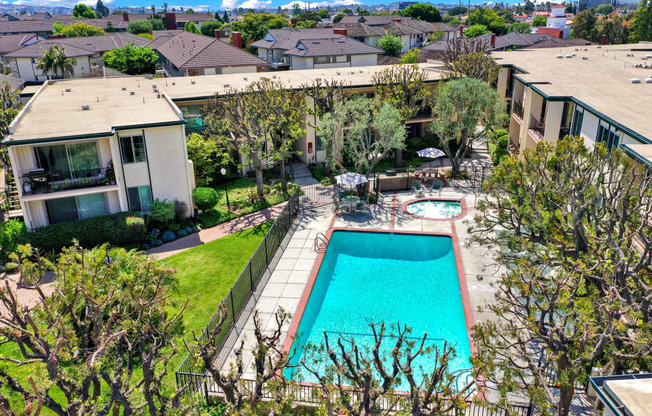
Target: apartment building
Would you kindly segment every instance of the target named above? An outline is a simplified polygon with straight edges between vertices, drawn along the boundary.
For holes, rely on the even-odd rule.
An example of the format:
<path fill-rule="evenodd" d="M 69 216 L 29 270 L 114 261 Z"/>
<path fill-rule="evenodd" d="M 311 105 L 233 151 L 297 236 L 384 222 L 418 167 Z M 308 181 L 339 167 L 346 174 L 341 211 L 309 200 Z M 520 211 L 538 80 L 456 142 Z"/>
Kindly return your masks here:
<path fill-rule="evenodd" d="M 155 198 L 186 202 L 187 215 L 192 215 L 193 170 L 187 156 L 183 115 L 166 94 L 157 89 L 154 81 L 139 77 L 104 79 L 83 79 L 45 83 L 31 99 L 9 127 L 9 133 L 1 143 L 8 148 L 13 174 L 17 184 L 22 212 L 28 228 L 33 229 L 52 224 L 123 211 L 145 211 Z"/>
<path fill-rule="evenodd" d="M 373 76 L 388 66 L 372 66 L 360 68 L 334 68 L 251 74 L 229 74 L 160 79 L 137 77 L 48 81 L 37 91 L 10 126 L 9 131 L 2 144 L 7 146 L 14 176 L 17 182 L 21 207 L 27 226 L 32 229 L 55 223 L 71 221 L 108 213 L 124 211 L 145 211 L 155 198 L 184 201 L 189 209 L 187 214 L 192 215 L 192 191 L 194 187 L 193 165 L 188 161 L 185 140 L 187 132 L 202 132 L 201 107 L 217 94 L 228 94 L 232 88 L 241 89 L 262 77 L 270 77 L 290 88 L 300 89 L 319 80 L 342 81 L 345 94 L 363 94 L 370 98 L 374 96 Z M 304 136 L 295 142 L 294 149 L 305 163 L 324 161 L 326 156 L 318 130 L 319 120 L 313 116 L 306 115 Z M 414 136 L 423 135 L 431 119 L 428 114 L 420 114 L 407 122 Z M 433 87 L 442 75 L 429 64 L 419 64 L 427 73 L 427 84 Z M 315 105 L 309 97 L 308 104 Z"/>
<path fill-rule="evenodd" d="M 502 67 L 497 82 L 497 89 L 509 102 L 510 117 L 509 124 L 509 137 L 512 148 L 521 151 L 535 148 L 538 143 L 544 141 L 554 142 L 568 135 L 580 136 L 590 145 L 601 141 L 610 149 L 620 147 L 633 158 L 646 165 L 652 165 L 652 126 L 649 108 L 652 95 L 652 43 L 631 45 L 599 46 L 582 46 L 548 49 L 535 49 L 510 52 L 497 52 L 491 53 Z"/>

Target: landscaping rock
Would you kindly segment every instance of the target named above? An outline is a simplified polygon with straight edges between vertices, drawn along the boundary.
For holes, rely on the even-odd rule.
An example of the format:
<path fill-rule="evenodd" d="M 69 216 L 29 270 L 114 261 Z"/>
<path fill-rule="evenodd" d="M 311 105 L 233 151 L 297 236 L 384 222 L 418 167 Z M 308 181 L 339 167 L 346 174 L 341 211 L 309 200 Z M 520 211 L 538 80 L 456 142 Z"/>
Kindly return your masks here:
<path fill-rule="evenodd" d="M 178 238 L 184 237 L 187 236 L 187 232 L 184 230 L 186 229 L 182 229 L 178 231 L 177 232 L 176 234 Z"/>
<path fill-rule="evenodd" d="M 199 227 L 196 225 L 195 224 L 192 228 L 192 229 L 194 232 L 198 232 L 199 231 Z"/>
<path fill-rule="evenodd" d="M 184 230 L 187 235 L 193 233 L 194 231 L 192 227 L 189 226 L 184 229 Z"/>
<path fill-rule="evenodd" d="M 154 240 L 152 244 L 153 247 L 157 247 L 162 245 L 163 243 L 164 242 L 160 239 L 156 239 L 158 240 Z"/>
<path fill-rule="evenodd" d="M 163 235 L 162 238 L 163 242 L 170 242 L 176 240 L 176 236 L 174 232 L 170 231 L 166 231 Z"/>

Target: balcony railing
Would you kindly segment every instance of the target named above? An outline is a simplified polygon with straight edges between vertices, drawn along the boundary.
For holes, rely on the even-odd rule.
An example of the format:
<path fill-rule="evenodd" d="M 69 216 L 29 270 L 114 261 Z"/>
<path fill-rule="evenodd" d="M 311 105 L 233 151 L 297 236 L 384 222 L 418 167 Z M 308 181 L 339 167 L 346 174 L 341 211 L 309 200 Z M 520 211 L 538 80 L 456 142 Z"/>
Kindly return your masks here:
<path fill-rule="evenodd" d="M 115 172 L 113 167 L 91 169 L 74 171 L 45 171 L 42 169 L 35 169 L 30 171 L 21 177 L 22 195 L 33 195 L 85 188 L 116 184 Z"/>
<path fill-rule="evenodd" d="M 533 131 L 540 139 L 544 139 L 545 128 L 545 124 L 533 116 L 531 116 L 530 119 L 529 129 Z"/>
<path fill-rule="evenodd" d="M 513 113 L 522 120 L 523 120 L 524 114 L 524 110 L 523 105 L 521 101 L 514 101 L 513 106 Z"/>

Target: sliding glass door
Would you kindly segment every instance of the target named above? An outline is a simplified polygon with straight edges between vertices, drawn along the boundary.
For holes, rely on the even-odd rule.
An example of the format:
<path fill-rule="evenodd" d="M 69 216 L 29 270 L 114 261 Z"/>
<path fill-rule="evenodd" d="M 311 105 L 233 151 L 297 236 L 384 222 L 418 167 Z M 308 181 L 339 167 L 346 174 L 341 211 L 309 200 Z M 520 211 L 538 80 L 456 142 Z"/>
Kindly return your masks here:
<path fill-rule="evenodd" d="M 72 144 L 35 147 L 35 154 L 38 167 L 43 169 L 47 173 L 51 174 L 53 180 L 75 179 L 75 178 L 91 176 L 99 174 L 100 167 L 97 146 L 96 142 L 82 142 Z"/>
<path fill-rule="evenodd" d="M 70 197 L 46 200 L 45 202 L 50 224 L 75 221 L 81 219 L 89 218 L 108 213 L 105 194 L 99 193 L 97 194 L 82 195 L 75 197 Z"/>

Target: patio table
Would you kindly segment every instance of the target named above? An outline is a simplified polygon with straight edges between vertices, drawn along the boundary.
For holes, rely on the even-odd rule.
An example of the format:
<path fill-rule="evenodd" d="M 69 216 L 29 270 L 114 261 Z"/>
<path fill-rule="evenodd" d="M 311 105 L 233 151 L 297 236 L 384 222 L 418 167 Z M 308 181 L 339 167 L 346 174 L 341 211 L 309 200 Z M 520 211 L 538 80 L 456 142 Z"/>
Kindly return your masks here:
<path fill-rule="evenodd" d="M 361 201 L 360 197 L 356 196 L 346 196 L 342 198 L 342 202 L 347 205 L 347 211 L 349 212 L 353 211 L 357 203 Z"/>

